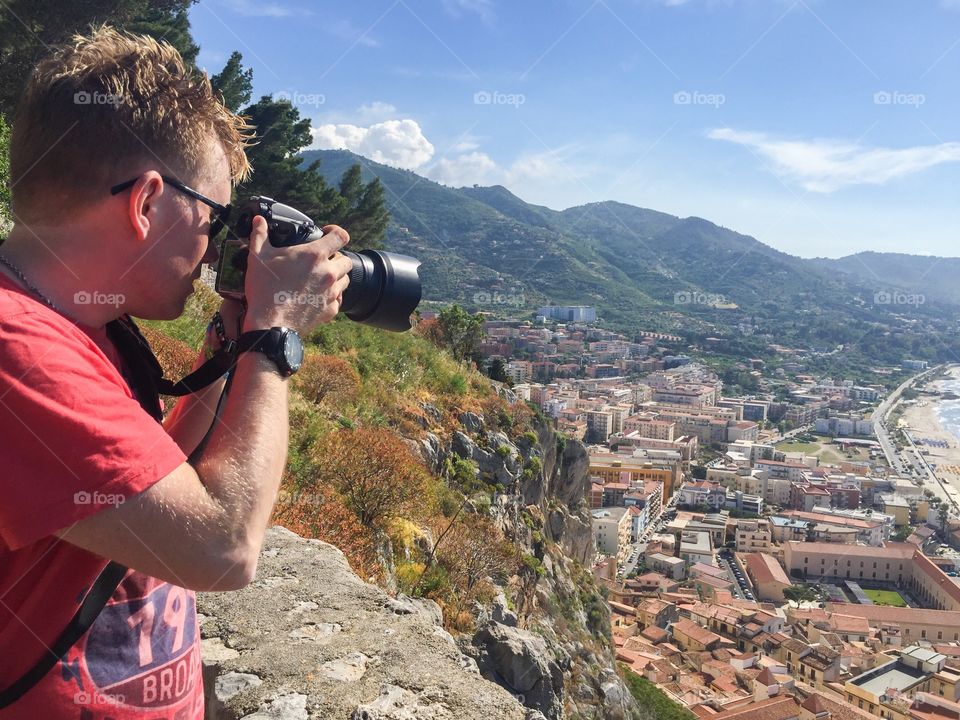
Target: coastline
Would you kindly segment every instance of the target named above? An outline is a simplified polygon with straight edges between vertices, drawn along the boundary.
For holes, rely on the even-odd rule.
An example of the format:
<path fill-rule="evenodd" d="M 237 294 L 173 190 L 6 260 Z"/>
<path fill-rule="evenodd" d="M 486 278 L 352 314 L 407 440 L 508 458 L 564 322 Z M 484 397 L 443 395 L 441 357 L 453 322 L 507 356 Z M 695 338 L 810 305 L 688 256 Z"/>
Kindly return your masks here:
<path fill-rule="evenodd" d="M 924 457 L 941 481 L 954 487 L 960 489 L 960 439 L 944 426 L 938 414 L 939 406 L 942 401 L 938 398 L 921 396 L 908 404 L 900 403 L 905 409 L 901 419 L 919 448 L 926 450 Z M 926 389 L 943 392 L 948 384 L 955 386 L 960 380 L 960 366 L 954 366 L 949 369 L 948 377 L 939 379 L 926 385 Z M 947 447 L 937 447 L 919 443 L 920 438 L 945 442 Z"/>

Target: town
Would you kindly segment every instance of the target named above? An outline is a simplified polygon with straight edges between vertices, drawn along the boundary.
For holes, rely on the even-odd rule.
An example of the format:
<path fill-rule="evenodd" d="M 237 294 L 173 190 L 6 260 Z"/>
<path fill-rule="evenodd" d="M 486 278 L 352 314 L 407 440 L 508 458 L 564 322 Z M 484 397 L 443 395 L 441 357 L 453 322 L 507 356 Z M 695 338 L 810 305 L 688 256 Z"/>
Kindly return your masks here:
<path fill-rule="evenodd" d="M 804 375 L 795 366 L 770 370 L 747 360 L 742 368 L 758 377 L 759 391 L 749 396 L 729 396 L 716 372 L 688 356 L 667 354 L 662 346 L 676 339 L 653 332 L 634 340 L 590 326 L 596 311 L 586 307 L 541 308 L 536 322 L 489 320 L 481 351 L 508 376 L 515 392 L 554 420 L 559 431 L 588 445 L 591 486 L 589 499 L 596 550 L 593 572 L 608 596 L 617 659 L 696 717 L 720 720 L 835 720 L 876 717 L 905 720 L 960 719 L 960 523 L 955 516 L 955 489 L 938 480 L 894 411 L 912 380 L 897 389 Z M 907 361 L 902 369 L 923 376 L 931 372 L 922 361 Z"/>

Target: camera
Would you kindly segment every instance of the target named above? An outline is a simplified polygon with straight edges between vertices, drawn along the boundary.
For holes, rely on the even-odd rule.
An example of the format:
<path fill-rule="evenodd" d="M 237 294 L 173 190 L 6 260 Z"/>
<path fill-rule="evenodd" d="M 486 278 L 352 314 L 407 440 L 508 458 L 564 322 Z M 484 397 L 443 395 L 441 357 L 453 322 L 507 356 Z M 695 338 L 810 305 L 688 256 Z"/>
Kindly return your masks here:
<path fill-rule="evenodd" d="M 420 302 L 422 289 L 418 271 L 420 261 L 409 256 L 375 250 L 355 252 L 340 250 L 354 264 L 349 274 L 349 285 L 343 294 L 340 311 L 353 321 L 383 329 L 400 332 L 410 329 L 410 316 Z M 289 247 L 313 241 L 322 237 L 322 230 L 308 216 L 293 208 L 263 196 L 253 196 L 240 210 L 236 223 L 229 230 L 220 250 L 220 258 L 217 270 L 216 291 L 223 297 L 242 300 L 244 295 L 245 274 L 248 256 L 248 243 L 254 217 L 261 214 L 267 222 L 269 242 L 275 247 Z"/>

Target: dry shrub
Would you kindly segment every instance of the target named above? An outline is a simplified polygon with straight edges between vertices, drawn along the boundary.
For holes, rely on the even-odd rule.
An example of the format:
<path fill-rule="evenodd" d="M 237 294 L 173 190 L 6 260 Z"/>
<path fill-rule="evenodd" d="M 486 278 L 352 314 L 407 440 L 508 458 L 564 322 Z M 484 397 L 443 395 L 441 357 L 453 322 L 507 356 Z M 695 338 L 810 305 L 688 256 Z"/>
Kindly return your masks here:
<path fill-rule="evenodd" d="M 319 481 L 338 490 L 347 508 L 353 511 L 363 525 L 385 531 L 388 523 L 392 518 L 415 516 L 427 509 L 425 501 L 431 493 L 430 475 L 402 438 L 386 428 L 362 427 L 331 432 L 320 439 L 312 449 L 311 458 L 317 468 Z"/>
<path fill-rule="evenodd" d="M 141 332 L 148 341 L 162 368 L 166 377 L 173 380 L 178 380 L 190 373 L 198 353 L 184 342 L 173 338 L 155 329 L 148 327 L 140 327 Z"/>
<path fill-rule="evenodd" d="M 360 386 L 360 376 L 350 363 L 336 356 L 315 354 L 306 354 L 301 368 L 293 377 L 293 384 L 307 399 L 315 403 L 327 402 L 332 404 L 341 405 L 356 399 Z"/>
<path fill-rule="evenodd" d="M 374 533 L 372 529 L 364 526 L 332 488 L 321 488 L 310 491 L 282 492 L 274 511 L 274 521 L 303 537 L 322 540 L 338 547 L 346 556 L 355 573 L 365 579 L 380 578 L 381 567 L 378 561 Z"/>
<path fill-rule="evenodd" d="M 467 515 L 453 524 L 439 542 L 436 552 L 436 559 L 446 570 L 453 596 L 449 607 L 454 618 L 477 601 L 482 603 L 491 601 L 495 592 L 487 577 L 503 585 L 516 570 L 516 550 L 504 537 L 499 528 L 489 518 L 476 515 Z M 439 537 L 445 528 L 434 529 L 435 536 Z"/>

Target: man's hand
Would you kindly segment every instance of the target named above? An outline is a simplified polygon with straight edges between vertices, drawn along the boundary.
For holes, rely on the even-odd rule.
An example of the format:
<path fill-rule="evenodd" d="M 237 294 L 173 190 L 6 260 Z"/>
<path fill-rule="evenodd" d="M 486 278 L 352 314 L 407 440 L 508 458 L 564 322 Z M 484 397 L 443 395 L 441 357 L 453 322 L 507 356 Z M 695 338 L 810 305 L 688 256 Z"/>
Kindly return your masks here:
<path fill-rule="evenodd" d="M 244 314 L 244 308 L 241 301 L 228 298 L 223 298 L 219 311 L 227 338 L 232 339 L 237 339 L 241 331 L 241 324 Z M 215 343 L 214 347 L 219 347 Z"/>
<path fill-rule="evenodd" d="M 348 274 L 352 267 L 352 261 L 337 252 L 350 240 L 347 232 L 338 226 L 328 225 L 323 228 L 325 234 L 318 240 L 298 246 L 275 248 L 268 242 L 266 221 L 260 216 L 254 218 L 251 236 L 245 288 L 248 307 L 243 323 L 243 331 L 249 331 L 278 326 L 290 327 L 304 335 L 320 324 L 332 320 L 339 311 L 343 293 L 349 282 Z"/>

